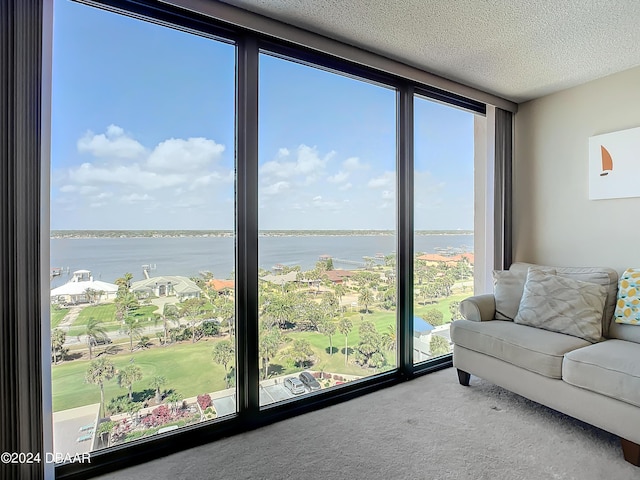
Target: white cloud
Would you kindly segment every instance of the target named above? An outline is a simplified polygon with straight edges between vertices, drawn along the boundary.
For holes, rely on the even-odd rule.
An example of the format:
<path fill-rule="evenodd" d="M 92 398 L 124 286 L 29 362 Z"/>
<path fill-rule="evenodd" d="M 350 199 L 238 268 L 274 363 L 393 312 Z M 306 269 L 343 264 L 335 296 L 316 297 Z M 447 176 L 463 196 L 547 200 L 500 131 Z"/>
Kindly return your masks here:
<path fill-rule="evenodd" d="M 344 191 L 348 190 L 352 188 L 352 183 L 349 182 L 339 187 L 339 190 Z"/>
<path fill-rule="evenodd" d="M 290 152 L 285 148 L 281 148 L 278 153 L 276 160 L 272 160 L 264 163 L 260 169 L 260 175 L 268 180 L 274 177 L 286 179 L 291 179 L 298 176 L 297 181 L 307 184 L 316 180 L 323 172 L 327 163 L 335 154 L 333 151 L 321 157 L 316 147 L 310 147 L 303 144 L 298 147 L 295 153 L 295 157 L 290 161 Z"/>
<path fill-rule="evenodd" d="M 121 199 L 124 203 L 128 203 L 131 204 L 153 200 L 153 197 L 152 197 L 147 194 L 142 194 L 132 193 L 134 194 L 127 195 L 121 198 Z"/>
<path fill-rule="evenodd" d="M 334 175 L 327 177 L 327 180 L 331 183 L 343 183 L 349 178 L 350 174 L 349 172 L 340 171 Z"/>
<path fill-rule="evenodd" d="M 280 181 L 260 189 L 261 193 L 268 195 L 273 195 L 281 193 L 284 191 L 288 190 L 290 186 L 289 182 L 284 181 Z"/>
<path fill-rule="evenodd" d="M 372 179 L 368 182 L 368 186 L 372 188 L 392 188 L 395 183 L 395 173 L 387 171 L 382 175 L 378 177 Z"/>
<path fill-rule="evenodd" d="M 385 190 L 382 193 L 382 198 L 386 200 L 394 200 L 395 198 L 395 194 L 393 191 Z"/>
<path fill-rule="evenodd" d="M 357 170 L 368 169 L 370 165 L 362 163 L 361 163 L 359 158 L 357 157 L 350 157 L 345 160 L 342 165 L 344 169 L 351 170 Z"/>
<path fill-rule="evenodd" d="M 144 155 L 145 149 L 140 143 L 125 134 L 123 129 L 115 125 L 109 125 L 105 134 L 95 134 L 88 130 L 83 137 L 77 141 L 77 145 L 78 151 L 82 153 L 88 153 L 96 157 L 103 158 L 134 159 Z"/>
<path fill-rule="evenodd" d="M 212 140 L 199 137 L 200 138 L 178 139 L 173 138 L 164 141 L 157 145 L 147 160 L 145 166 L 153 171 L 166 172 L 174 172 L 199 171 L 205 168 L 220 158 L 225 149 L 224 145 L 218 144 Z"/>
<path fill-rule="evenodd" d="M 131 185 L 148 190 L 152 190 L 167 187 L 173 187 L 187 182 L 187 176 L 180 174 L 174 174 L 160 175 L 154 172 L 142 170 L 138 164 L 134 164 L 129 166 L 116 166 L 109 168 L 95 166 L 89 163 L 83 163 L 80 167 L 70 170 L 68 175 L 70 180 L 82 185 L 103 184 L 101 185 L 110 184 Z"/>

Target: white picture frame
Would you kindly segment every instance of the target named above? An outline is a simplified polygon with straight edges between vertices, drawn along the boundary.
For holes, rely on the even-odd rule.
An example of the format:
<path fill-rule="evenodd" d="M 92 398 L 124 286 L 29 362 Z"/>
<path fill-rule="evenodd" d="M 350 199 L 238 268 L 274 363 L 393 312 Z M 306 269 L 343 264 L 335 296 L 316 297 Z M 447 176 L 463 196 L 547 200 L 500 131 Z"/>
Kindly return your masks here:
<path fill-rule="evenodd" d="M 593 136 L 589 138 L 589 199 L 594 200 L 635 197 L 640 197 L 640 127 L 639 127 Z"/>

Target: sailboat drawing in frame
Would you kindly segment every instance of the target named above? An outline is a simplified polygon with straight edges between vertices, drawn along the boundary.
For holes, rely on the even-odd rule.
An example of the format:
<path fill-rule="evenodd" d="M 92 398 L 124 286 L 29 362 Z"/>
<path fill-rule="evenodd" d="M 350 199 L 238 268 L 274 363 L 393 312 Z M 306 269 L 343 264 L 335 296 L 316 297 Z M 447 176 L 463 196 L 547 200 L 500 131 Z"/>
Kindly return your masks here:
<path fill-rule="evenodd" d="M 605 147 L 601 145 L 602 167 L 602 171 L 599 176 L 605 176 L 613 170 L 613 161 L 611 155 Z"/>
<path fill-rule="evenodd" d="M 591 136 L 588 140 L 589 148 L 588 168 L 589 172 L 589 199 L 597 200 L 621 198 L 640 197 L 640 126 L 628 129 Z"/>

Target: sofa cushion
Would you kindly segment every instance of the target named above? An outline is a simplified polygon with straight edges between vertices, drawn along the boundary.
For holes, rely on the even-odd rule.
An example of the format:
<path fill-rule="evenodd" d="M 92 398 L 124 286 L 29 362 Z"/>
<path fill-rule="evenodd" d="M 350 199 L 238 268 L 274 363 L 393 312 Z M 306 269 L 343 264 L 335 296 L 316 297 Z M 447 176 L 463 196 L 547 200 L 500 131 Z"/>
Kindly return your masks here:
<path fill-rule="evenodd" d="M 466 320 L 456 320 L 451 325 L 451 338 L 454 343 L 468 349 L 491 356 L 525 369 L 552 378 L 562 379 L 562 362 L 565 354 L 573 350 L 590 345 L 590 343 L 580 338 L 501 320 L 478 322 Z"/>
<path fill-rule="evenodd" d="M 607 292 L 604 286 L 551 274 L 533 269 L 529 269 L 519 309 L 514 321 L 521 324 L 579 337 L 591 342 L 597 342 L 602 340 L 602 318 Z"/>
<path fill-rule="evenodd" d="M 603 326 L 603 337 L 610 337 L 609 328 L 616 325 L 612 320 L 617 297 L 618 283 L 618 273 L 613 269 L 605 267 L 555 267 L 556 273 L 561 276 L 576 280 L 599 284 L 604 286 L 607 290 L 607 298 L 602 318 Z M 525 263 L 515 263 L 510 266 L 510 271 L 521 272 L 526 273 L 533 264 Z M 622 332 L 618 338 L 628 339 L 626 332 Z"/>
<path fill-rule="evenodd" d="M 562 379 L 572 385 L 592 391 L 640 407 L 640 361 L 640 344 L 613 339 L 572 351 L 566 354 L 562 370 Z"/>
<path fill-rule="evenodd" d="M 618 290 L 617 302 L 614 315 L 616 323 L 636 325 L 640 325 L 640 269 L 631 269 L 626 270 L 620 278 Z"/>
<path fill-rule="evenodd" d="M 506 320 L 513 321 L 517 314 L 527 277 L 528 270 L 515 269 L 513 270 L 493 270 L 495 306 L 495 318 L 501 320 Z M 533 265 L 529 268 L 542 270 L 549 273 L 556 273 L 555 269 Z"/>
<path fill-rule="evenodd" d="M 525 276 L 519 273 L 506 270 L 502 271 L 493 271 L 495 307 L 495 318 L 501 320 L 506 320 L 513 321 L 517 313 L 522 295 L 524 286 Z"/>

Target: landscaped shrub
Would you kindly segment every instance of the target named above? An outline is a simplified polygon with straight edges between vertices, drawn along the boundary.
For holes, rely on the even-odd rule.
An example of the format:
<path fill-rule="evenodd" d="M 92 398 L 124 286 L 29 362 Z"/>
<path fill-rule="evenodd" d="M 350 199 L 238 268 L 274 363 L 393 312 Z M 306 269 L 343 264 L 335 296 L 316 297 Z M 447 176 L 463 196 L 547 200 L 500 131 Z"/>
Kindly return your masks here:
<path fill-rule="evenodd" d="M 313 374 L 312 374 L 314 378 L 320 378 L 321 374 L 321 372 L 313 372 Z"/>
<path fill-rule="evenodd" d="M 197 395 L 197 401 L 201 409 L 204 410 L 212 404 L 211 396 L 208 394 Z"/>
<path fill-rule="evenodd" d="M 332 378 L 332 374 L 328 373 L 324 373 L 324 375 L 323 375 L 325 379 L 330 379 Z"/>

